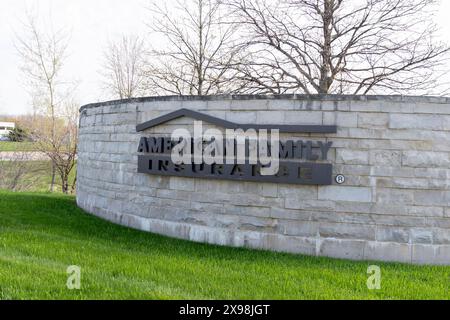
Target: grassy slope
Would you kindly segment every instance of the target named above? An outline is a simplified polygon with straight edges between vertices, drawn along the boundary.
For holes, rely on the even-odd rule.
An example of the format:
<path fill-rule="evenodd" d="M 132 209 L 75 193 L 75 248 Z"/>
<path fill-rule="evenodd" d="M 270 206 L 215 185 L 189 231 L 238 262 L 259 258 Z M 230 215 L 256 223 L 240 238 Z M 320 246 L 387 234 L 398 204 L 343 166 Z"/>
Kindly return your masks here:
<path fill-rule="evenodd" d="M 5 151 L 11 152 L 16 151 L 36 151 L 37 149 L 36 144 L 32 142 L 16 142 L 0 141 L 0 152 Z"/>
<path fill-rule="evenodd" d="M 21 178 L 17 187 L 17 191 L 44 192 L 48 192 L 50 188 L 51 182 L 51 175 L 52 169 L 50 161 L 28 161 L 24 163 L 26 170 L 26 174 Z M 2 170 L 8 170 L 10 166 L 15 166 L 6 161 L 2 162 L 0 160 L 0 177 L 2 174 Z M 56 172 L 55 183 L 56 184 L 54 190 L 56 192 L 61 192 L 61 181 L 59 177 L 58 172 Z M 75 179 L 76 171 L 76 167 L 74 167 L 69 177 L 69 184 L 71 187 Z M 0 181 L 0 188 L 2 188 L 2 181 Z"/>
<path fill-rule="evenodd" d="M 310 299 L 327 298 L 340 299 L 367 298 L 371 299 L 384 298 L 404 299 L 413 298 L 449 298 L 450 267 L 422 267 L 397 264 L 379 264 L 382 269 L 382 291 L 369 291 L 366 286 L 368 262 L 353 262 L 313 257 L 229 248 L 192 243 L 141 232 L 114 225 L 86 214 L 76 207 L 73 197 L 37 194 L 16 194 L 0 192 L 0 299 L 50 299 L 54 298 L 81 299 L 137 298 L 150 299 L 182 298 L 215 299 Z M 71 291 L 65 288 L 67 266 L 76 264 L 82 268 L 82 291 Z"/>

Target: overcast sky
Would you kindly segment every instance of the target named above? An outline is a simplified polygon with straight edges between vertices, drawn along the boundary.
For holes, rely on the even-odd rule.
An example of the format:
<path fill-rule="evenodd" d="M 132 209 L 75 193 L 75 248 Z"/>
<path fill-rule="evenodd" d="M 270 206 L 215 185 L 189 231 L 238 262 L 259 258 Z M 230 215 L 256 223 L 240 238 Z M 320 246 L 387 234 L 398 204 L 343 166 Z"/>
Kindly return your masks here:
<path fill-rule="evenodd" d="M 150 17 L 145 8 L 147 0 L 0 0 L 0 114 L 23 114 L 31 111 L 28 95 L 21 80 L 20 63 L 14 45 L 15 32 L 19 33 L 26 9 L 35 8 L 41 16 L 51 17 L 56 27 L 63 26 L 71 31 L 70 55 L 66 65 L 65 71 L 68 75 L 80 81 L 77 97 L 81 105 L 106 99 L 108 95 L 103 91 L 98 73 L 101 63 L 103 50 L 109 39 L 116 39 L 122 34 L 133 34 L 144 35 L 146 31 L 145 23 Z M 436 21 L 441 28 L 441 36 L 450 43 L 450 0 L 443 0 L 439 14 Z"/>

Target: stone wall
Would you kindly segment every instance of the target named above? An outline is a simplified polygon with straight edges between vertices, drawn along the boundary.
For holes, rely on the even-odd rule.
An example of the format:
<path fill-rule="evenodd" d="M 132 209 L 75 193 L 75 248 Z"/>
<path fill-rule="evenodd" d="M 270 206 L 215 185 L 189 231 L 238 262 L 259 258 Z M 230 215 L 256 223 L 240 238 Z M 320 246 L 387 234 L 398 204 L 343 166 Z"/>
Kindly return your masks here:
<path fill-rule="evenodd" d="M 241 246 L 314 255 L 353 259 L 396 261 L 409 263 L 450 264 L 450 98 L 379 96 L 360 97 L 350 96 L 309 96 L 285 95 L 269 97 L 256 96 L 184 97 L 145 98 L 101 103 L 86 106 L 81 109 L 78 169 L 77 202 L 80 207 L 95 215 L 126 226 L 179 238 L 230 246 Z M 334 142 L 329 157 L 334 175 L 343 174 L 346 178 L 345 184 L 328 186 L 306 186 L 154 176 L 137 173 L 137 147 L 141 135 L 158 134 L 169 134 L 174 128 L 191 126 L 192 119 L 179 119 L 144 132 L 136 133 L 136 125 L 181 108 L 187 108 L 238 123 L 279 124 L 329 124 L 338 126 L 338 134 L 283 134 L 281 139 L 308 139 Z"/>

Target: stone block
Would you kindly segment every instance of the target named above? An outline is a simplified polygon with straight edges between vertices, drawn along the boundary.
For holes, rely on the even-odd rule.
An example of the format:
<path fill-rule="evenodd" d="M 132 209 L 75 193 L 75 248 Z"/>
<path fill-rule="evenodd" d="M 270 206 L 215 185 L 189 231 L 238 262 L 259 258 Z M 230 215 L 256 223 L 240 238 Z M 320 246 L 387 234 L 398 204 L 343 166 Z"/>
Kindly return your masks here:
<path fill-rule="evenodd" d="M 311 211 L 303 210 L 294 210 L 275 207 L 271 207 L 270 217 L 272 218 L 288 220 L 295 220 L 306 221 L 310 220 L 311 216 Z"/>
<path fill-rule="evenodd" d="M 264 207 L 258 207 L 240 206 L 224 204 L 224 209 L 227 214 L 231 214 L 239 216 L 245 216 L 264 217 L 269 218 L 270 216 L 270 208 Z"/>
<path fill-rule="evenodd" d="M 228 112 L 226 115 L 225 119 L 228 121 L 234 122 L 240 124 L 256 124 L 257 122 L 257 113 L 252 111 L 240 111 L 238 112 Z"/>
<path fill-rule="evenodd" d="M 450 245 L 443 245 L 441 246 L 436 246 L 435 257 L 434 263 L 442 265 L 450 265 Z"/>
<path fill-rule="evenodd" d="M 284 120 L 284 113 L 279 111 L 259 111 L 256 113 L 256 123 L 258 124 L 269 124 L 276 125 L 283 124 Z M 255 122 L 246 122 L 249 123 L 255 123 Z"/>
<path fill-rule="evenodd" d="M 173 199 L 186 200 L 190 200 L 191 196 L 191 192 L 187 191 L 169 189 L 171 190 L 161 189 L 153 189 L 156 190 L 155 195 L 156 197 L 166 199 Z M 141 194 L 136 196 L 141 197 Z"/>
<path fill-rule="evenodd" d="M 268 249 L 277 251 L 282 252 L 288 252 L 300 254 L 313 255 L 315 254 L 316 246 L 316 240 L 314 239 L 302 237 L 285 236 L 274 234 L 266 234 L 262 236 L 261 242 L 260 240 L 250 246 L 255 248 Z"/>
<path fill-rule="evenodd" d="M 339 163 L 354 165 L 365 165 L 369 163 L 369 153 L 368 151 L 356 150 L 351 150 L 338 148 L 336 151 L 336 162 Z"/>
<path fill-rule="evenodd" d="M 426 103 L 416 103 L 415 105 L 414 112 L 416 113 L 433 114 L 450 115 L 450 109 L 447 103 L 441 103 L 430 102 Z"/>
<path fill-rule="evenodd" d="M 181 101 L 181 107 L 187 109 L 200 111 L 203 110 L 207 110 L 208 101 L 200 100 L 193 100 L 191 101 L 187 100 L 183 100 L 185 101 Z"/>
<path fill-rule="evenodd" d="M 400 167 L 402 163 L 402 153 L 398 151 L 384 150 L 373 150 L 375 151 L 370 151 L 370 164 L 373 165 L 379 165 L 393 167 Z"/>
<path fill-rule="evenodd" d="M 424 228 L 432 226 L 428 218 L 422 217 L 411 217 L 403 215 L 399 215 L 395 214 L 387 214 L 381 215 L 376 217 L 376 223 L 379 225 L 406 228 L 419 228 L 423 227 Z"/>
<path fill-rule="evenodd" d="M 389 121 L 389 129 L 413 129 L 436 130 L 444 130 L 449 131 L 450 127 L 447 126 L 450 120 L 450 116 L 444 115 L 436 115 L 414 114 L 391 114 Z"/>
<path fill-rule="evenodd" d="M 304 199 L 306 200 L 317 199 L 317 186 L 308 186 L 304 185 L 300 186 L 292 185 L 279 185 L 278 188 L 278 194 L 280 197 L 289 198 L 289 197 L 296 198 Z"/>
<path fill-rule="evenodd" d="M 415 245 L 412 245 L 412 263 L 415 264 L 424 265 L 431 264 L 435 263 L 436 253 L 436 247 L 432 245 L 413 244 Z"/>
<path fill-rule="evenodd" d="M 338 109 L 338 101 L 322 101 L 320 108 L 323 111 L 337 111 Z M 348 111 L 349 109 L 349 107 L 348 107 L 343 111 Z"/>
<path fill-rule="evenodd" d="M 231 100 L 223 99 L 218 99 L 216 100 L 211 100 L 207 102 L 207 109 L 210 110 L 223 110 L 227 111 L 230 110 L 232 101 Z"/>
<path fill-rule="evenodd" d="M 285 198 L 285 206 L 283 206 L 287 209 L 304 209 L 305 207 L 305 203 L 307 200 L 299 198 L 292 196 L 288 196 L 290 197 Z"/>
<path fill-rule="evenodd" d="M 259 192 L 258 190 L 259 195 L 266 197 L 277 197 L 278 195 L 278 185 L 274 184 L 258 184 L 257 183 Z"/>
<path fill-rule="evenodd" d="M 321 239 L 318 248 L 318 254 L 324 256 L 335 258 L 343 258 L 353 260 L 362 260 L 364 257 L 364 249 L 366 241 L 351 240 L 333 239 Z"/>
<path fill-rule="evenodd" d="M 232 197 L 230 194 L 227 194 L 213 191 L 213 192 L 207 194 L 202 192 L 196 192 L 191 195 L 191 201 L 195 201 L 205 203 L 227 203 L 231 201 Z"/>
<path fill-rule="evenodd" d="M 450 202 L 450 191 L 432 190 L 417 190 L 415 191 L 414 192 L 414 202 L 416 205 L 435 206 L 448 206 Z"/>
<path fill-rule="evenodd" d="M 415 177 L 416 173 L 414 168 L 397 167 L 379 166 L 371 166 L 373 167 L 368 167 L 369 175 L 373 176 L 384 177 Z"/>
<path fill-rule="evenodd" d="M 444 216 L 446 217 L 450 217 L 450 207 L 446 207 L 445 209 L 444 207 Z"/>
<path fill-rule="evenodd" d="M 318 111 L 287 111 L 285 112 L 284 113 L 284 124 L 291 125 L 321 125 L 323 120 L 322 117 L 322 112 Z"/>
<path fill-rule="evenodd" d="M 377 178 L 377 186 L 382 187 L 394 188 L 411 189 L 441 189 L 443 188 L 439 185 L 439 181 L 437 180 L 434 181 L 426 179 L 408 178 L 397 178 L 393 177 L 391 178 Z M 443 181 L 442 185 L 446 184 Z"/>
<path fill-rule="evenodd" d="M 410 236 L 410 232 L 409 229 L 405 228 L 397 227 L 377 226 L 376 231 L 376 239 L 374 239 L 378 242 L 386 242 L 405 243 L 409 243 Z"/>
<path fill-rule="evenodd" d="M 433 230 L 429 229 L 420 229 L 414 228 L 412 229 L 411 230 L 411 242 L 414 244 L 432 244 L 433 242 Z"/>
<path fill-rule="evenodd" d="M 333 144 L 333 148 L 342 148 L 355 149 L 359 149 L 360 147 L 360 141 L 352 139 L 333 138 L 332 140 Z"/>
<path fill-rule="evenodd" d="M 436 228 L 432 230 L 433 234 L 433 242 L 434 244 L 445 245 L 450 245 L 450 229 L 446 228 Z"/>
<path fill-rule="evenodd" d="M 332 200 L 337 201 L 360 202 L 372 202 L 372 193 L 371 188 L 361 187 L 332 186 L 320 186 L 318 196 L 319 200 Z"/>
<path fill-rule="evenodd" d="M 268 109 L 271 110 L 283 111 L 286 110 L 294 110 L 299 108 L 300 102 L 295 100 L 281 100 L 275 99 L 277 100 L 269 100 L 268 105 Z"/>
<path fill-rule="evenodd" d="M 389 120 L 389 115 L 386 113 L 359 113 L 358 116 L 358 127 L 361 128 L 386 128 L 388 124 Z"/>
<path fill-rule="evenodd" d="M 450 153 L 432 152 L 407 151 L 406 151 L 403 154 L 402 160 L 403 166 L 413 167 L 436 168 L 450 168 Z"/>
<path fill-rule="evenodd" d="M 238 229 L 241 230 L 248 230 L 264 232 L 269 232 L 271 233 L 276 231 L 277 225 L 277 220 L 275 219 L 261 217 L 246 215 L 241 215 L 237 217 L 239 222 Z"/>
<path fill-rule="evenodd" d="M 334 111 L 336 112 L 324 112 L 323 115 L 323 124 L 326 125 L 335 125 L 345 127 L 357 127 L 358 121 L 358 114 L 353 112 L 338 112 Z"/>
<path fill-rule="evenodd" d="M 407 244 L 396 243 L 386 242 L 371 242 L 367 242 L 364 251 L 364 260 L 385 261 L 395 261 L 407 263 L 411 263 L 412 259 L 412 252 L 411 245 Z"/>
<path fill-rule="evenodd" d="M 258 100 L 233 100 L 231 103 L 231 110 L 241 110 L 245 111 L 252 110 L 267 110 L 268 108 L 268 100 L 256 99 Z"/>
<path fill-rule="evenodd" d="M 377 188 L 377 193 L 376 195 L 377 199 L 377 203 L 384 204 L 393 205 L 401 203 L 402 204 L 414 204 L 414 191 L 404 189 L 382 188 Z"/>
<path fill-rule="evenodd" d="M 170 176 L 169 188 L 173 190 L 195 191 L 195 179 L 191 178 L 171 177 Z"/>
<path fill-rule="evenodd" d="M 354 165 L 340 164 L 336 164 L 334 167 L 334 172 L 346 175 L 358 175 L 367 176 L 372 175 L 372 170 L 373 168 L 367 165 Z"/>
<path fill-rule="evenodd" d="M 306 99 L 305 100 L 301 100 L 296 103 L 296 107 L 295 108 L 296 110 L 309 111 L 318 111 L 323 110 L 323 106 L 324 106 L 326 102 L 322 101 L 317 101 Z"/>
<path fill-rule="evenodd" d="M 292 206 L 297 208 L 296 209 L 304 210 L 317 211 L 333 211 L 337 209 L 336 202 L 332 201 L 324 200 L 318 200 L 314 199 L 310 200 L 306 199 L 302 199 L 297 201 L 291 198 L 290 199 L 288 206 Z"/>
<path fill-rule="evenodd" d="M 418 206 L 412 206 L 408 207 L 408 215 L 416 216 L 429 217 L 444 217 L 444 208 L 440 207 L 436 207 Z"/>
<path fill-rule="evenodd" d="M 351 111 L 360 112 L 366 112 L 377 113 L 382 111 L 383 109 L 383 102 L 381 101 L 361 101 L 363 102 L 357 101 L 351 101 L 350 104 L 350 109 Z"/>
<path fill-rule="evenodd" d="M 351 239 L 362 240 L 375 240 L 375 227 L 356 224 L 340 223 L 318 223 L 318 231 L 321 238 Z"/>
<path fill-rule="evenodd" d="M 408 215 L 408 208 L 410 208 L 410 206 L 400 203 L 391 204 L 389 203 L 385 204 L 381 203 L 376 203 L 371 206 L 371 213 L 379 215 Z"/>
<path fill-rule="evenodd" d="M 191 202 L 191 206 L 190 208 L 197 211 L 206 212 L 216 213 L 220 214 L 224 214 L 225 213 L 225 209 L 223 204 L 216 204 L 197 202 Z"/>
<path fill-rule="evenodd" d="M 286 235 L 291 236 L 314 237 L 317 235 L 318 224 L 315 222 L 308 221 L 286 220 L 281 220 L 278 224 L 278 229 L 280 233 Z"/>
<path fill-rule="evenodd" d="M 413 170 L 414 174 L 413 177 L 421 178 L 434 179 L 441 179 L 445 180 L 450 179 L 450 169 L 430 168 L 416 168 Z"/>
<path fill-rule="evenodd" d="M 372 209 L 373 205 L 371 203 L 361 202 L 362 203 L 354 202 L 347 202 L 339 201 L 335 203 L 334 207 L 335 205 L 334 211 L 341 213 L 346 213 L 344 214 L 352 213 L 367 214 L 372 213 Z"/>

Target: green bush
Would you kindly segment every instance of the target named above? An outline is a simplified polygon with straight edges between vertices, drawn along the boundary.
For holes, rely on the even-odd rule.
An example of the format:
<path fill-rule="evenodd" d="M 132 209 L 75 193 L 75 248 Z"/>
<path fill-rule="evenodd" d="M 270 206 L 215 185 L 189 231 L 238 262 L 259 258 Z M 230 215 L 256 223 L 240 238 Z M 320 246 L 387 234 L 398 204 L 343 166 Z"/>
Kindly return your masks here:
<path fill-rule="evenodd" d="M 12 130 L 11 130 L 8 136 L 9 140 L 13 142 L 22 142 L 28 140 L 29 140 L 29 138 L 27 132 L 23 129 L 17 126 Z"/>

